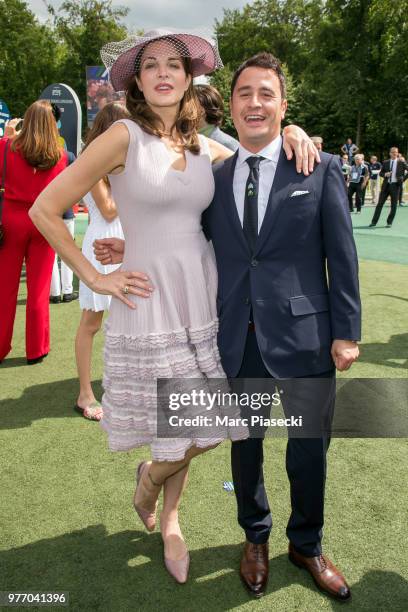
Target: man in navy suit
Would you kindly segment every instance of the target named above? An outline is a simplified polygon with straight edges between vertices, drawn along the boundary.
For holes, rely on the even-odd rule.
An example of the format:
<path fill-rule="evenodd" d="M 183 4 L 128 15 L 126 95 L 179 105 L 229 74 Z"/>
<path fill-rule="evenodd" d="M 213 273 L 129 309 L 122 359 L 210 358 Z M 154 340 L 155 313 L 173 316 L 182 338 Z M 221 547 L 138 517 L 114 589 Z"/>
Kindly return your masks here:
<path fill-rule="evenodd" d="M 289 379 L 316 377 L 334 379 L 335 369 L 346 370 L 358 356 L 357 342 L 360 338 L 361 314 L 358 280 L 358 265 L 349 212 L 346 188 L 338 158 L 321 152 L 321 162 L 311 175 L 299 174 L 293 160 L 288 160 L 282 149 L 281 125 L 287 106 L 284 77 L 279 61 L 270 54 L 261 53 L 242 64 L 233 77 L 231 92 L 231 112 L 241 145 L 234 156 L 215 168 L 215 198 L 202 219 L 205 231 L 213 243 L 217 259 L 218 277 L 219 346 L 223 367 L 228 377 Z M 320 589 L 341 601 L 350 598 L 350 589 L 341 573 L 322 552 L 321 543 L 323 523 L 327 449 L 330 440 L 326 438 L 289 438 L 286 461 L 290 484 L 292 511 L 287 528 L 290 561 L 309 571 Z M 238 506 L 238 519 L 247 536 L 239 570 L 242 580 L 251 593 L 258 598 L 264 593 L 268 577 L 268 541 L 272 523 L 263 477 L 263 446 L 260 437 L 232 443 L 232 470 Z"/>
<path fill-rule="evenodd" d="M 390 195 L 391 199 L 391 208 L 387 218 L 387 228 L 391 227 L 396 214 L 398 201 L 400 192 L 403 188 L 403 184 L 407 177 L 406 173 L 408 169 L 408 164 L 403 160 L 399 159 L 399 152 L 397 147 L 390 148 L 390 159 L 385 161 L 382 166 L 380 174 L 384 179 L 382 185 L 378 202 L 371 223 L 369 227 L 375 227 L 378 222 L 385 202 Z"/>

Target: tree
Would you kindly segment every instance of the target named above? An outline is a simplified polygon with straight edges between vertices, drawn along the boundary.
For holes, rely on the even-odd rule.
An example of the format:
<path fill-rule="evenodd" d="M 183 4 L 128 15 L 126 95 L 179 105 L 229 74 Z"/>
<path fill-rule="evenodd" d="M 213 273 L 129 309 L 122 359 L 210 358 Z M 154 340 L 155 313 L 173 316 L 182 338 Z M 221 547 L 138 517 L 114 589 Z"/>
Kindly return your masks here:
<path fill-rule="evenodd" d="M 230 106 L 229 102 L 230 98 L 230 90 L 233 72 L 227 65 L 225 67 L 217 71 L 211 76 L 210 81 L 211 85 L 219 91 L 224 101 L 224 112 L 223 129 L 236 138 L 236 132 L 232 120 L 230 112 Z"/>
<path fill-rule="evenodd" d="M 332 128 L 330 137 L 338 143 L 346 137 L 351 136 L 359 147 L 364 146 L 365 130 L 370 106 L 367 102 L 371 97 L 375 74 L 375 66 L 371 54 L 372 41 L 368 28 L 367 0 L 347 0 L 341 4 L 336 0 L 327 0 L 319 26 L 315 31 L 314 44 L 314 52 L 310 57 L 303 76 L 303 82 L 311 90 L 317 92 L 317 99 L 311 100 L 327 113 Z M 308 109 L 309 115 L 317 108 L 315 104 Z"/>
<path fill-rule="evenodd" d="M 408 148 L 408 107 L 404 102 L 408 97 L 408 32 L 407 17 L 408 1 L 388 2 L 377 0 L 258 0 L 239 11 L 224 11 L 224 17 L 216 26 L 221 54 L 225 64 L 233 69 L 247 57 L 263 50 L 272 51 L 286 66 L 290 84 L 288 119 L 302 125 L 308 132 L 322 135 L 328 149 L 336 153 L 346 137 L 350 136 L 367 152 L 383 154 L 390 144 Z"/>
<path fill-rule="evenodd" d="M 19 0 L 0 0 L 0 12 L 2 19 L 0 31 L 0 47 L 2 51 L 0 62 L 0 96 L 4 98 L 14 116 L 22 116 L 29 105 L 38 98 L 44 86 L 57 78 L 60 55 L 55 34 L 48 25 L 40 25 L 34 15 L 27 6 L 26 2 Z"/>
<path fill-rule="evenodd" d="M 402 0 L 398 2 L 385 3 L 378 0 L 373 0 L 370 4 L 370 9 L 368 13 L 368 22 L 371 39 L 376 42 L 372 49 L 373 58 L 377 75 L 372 93 L 373 105 L 379 112 L 370 116 L 367 126 L 367 133 L 370 138 L 377 141 L 384 150 L 388 149 L 390 145 L 395 144 L 408 156 L 408 110 L 406 102 L 408 98 L 408 20 L 407 16 L 408 4 L 407 0 Z"/>
<path fill-rule="evenodd" d="M 225 10 L 223 21 L 216 21 L 216 29 L 221 55 L 224 62 L 234 69 L 246 58 L 261 51 L 268 51 L 272 53 L 288 66 L 291 73 L 295 78 L 301 74 L 307 57 L 309 53 L 309 47 L 324 4 L 323 0 L 258 0 L 247 5 L 241 10 Z"/>
<path fill-rule="evenodd" d="M 315 46 L 302 78 L 302 87 L 317 94 L 312 99 L 312 105 L 308 105 L 310 96 L 305 95 L 304 116 L 312 117 L 314 111 L 317 117 L 323 108 L 327 119 L 322 118 L 323 126 L 329 128 L 332 147 L 346 136 L 352 136 L 361 149 L 382 154 L 392 141 L 401 147 L 404 131 L 407 136 L 407 109 L 402 102 L 408 95 L 408 81 L 406 77 L 408 69 L 407 50 L 407 2 L 386 3 L 375 0 L 347 0 L 340 3 L 336 0 L 327 0 L 318 29 L 315 34 Z"/>
<path fill-rule="evenodd" d="M 113 7 L 111 0 L 100 1 L 96 0 L 65 0 L 57 12 L 48 1 L 48 9 L 58 37 L 64 51 L 60 67 L 60 80 L 68 84 L 75 90 L 83 104 L 83 118 L 86 119 L 85 105 L 86 93 L 85 70 L 86 65 L 101 65 L 100 50 L 105 43 L 122 39 L 127 36 L 127 29 L 120 21 L 129 13 L 129 8 L 119 7 Z"/>

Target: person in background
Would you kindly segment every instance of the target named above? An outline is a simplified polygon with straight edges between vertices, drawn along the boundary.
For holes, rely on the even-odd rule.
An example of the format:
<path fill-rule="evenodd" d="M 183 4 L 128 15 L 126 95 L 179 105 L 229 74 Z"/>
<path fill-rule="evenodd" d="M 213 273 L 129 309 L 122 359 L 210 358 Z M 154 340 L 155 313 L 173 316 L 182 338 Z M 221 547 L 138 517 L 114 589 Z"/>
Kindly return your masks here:
<path fill-rule="evenodd" d="M 365 206 L 365 199 L 367 188 L 367 187 L 369 180 L 369 163 L 365 161 L 364 153 L 363 155 L 361 152 L 363 164 L 366 168 L 367 172 L 365 174 L 364 179 L 362 183 L 361 190 L 361 206 Z"/>
<path fill-rule="evenodd" d="M 347 154 L 349 164 L 352 165 L 354 156 L 358 151 L 359 150 L 357 146 L 358 145 L 353 144 L 352 140 L 351 138 L 347 138 L 346 143 L 341 147 L 341 151 L 346 154 Z"/>
<path fill-rule="evenodd" d="M 62 114 L 61 110 L 55 103 L 51 103 L 51 105 L 55 121 L 56 121 L 58 132 L 60 145 L 63 149 L 67 151 L 67 148 L 65 138 L 61 135 L 60 131 L 62 126 L 61 122 L 61 118 Z"/>
<path fill-rule="evenodd" d="M 22 119 L 20 118 L 13 118 L 6 122 L 4 126 L 4 133 L 3 137 L 13 138 L 16 136 L 22 125 Z"/>
<path fill-rule="evenodd" d="M 368 170 L 364 163 L 364 158 L 362 154 L 357 154 L 354 159 L 355 161 L 351 168 L 348 189 L 348 194 L 349 208 L 351 213 L 354 213 L 353 204 L 353 196 L 355 193 L 355 199 L 357 214 L 361 213 L 362 195 L 362 188 L 366 178 L 368 175 Z"/>
<path fill-rule="evenodd" d="M 408 177 L 407 171 L 406 170 L 404 177 L 404 179 L 402 183 L 400 188 L 398 202 L 398 206 L 403 206 L 404 202 L 403 198 L 404 194 L 404 183 L 405 181 Z M 403 157 L 401 153 L 399 153 L 399 160 L 405 162 L 406 162 L 405 158 Z"/>
<path fill-rule="evenodd" d="M 96 94 L 100 86 L 98 81 L 94 79 L 92 79 L 87 81 L 87 110 L 93 110 L 98 107 L 97 106 L 96 99 Z"/>
<path fill-rule="evenodd" d="M 49 293 L 52 269 L 55 256 L 53 249 L 35 227 L 29 216 L 29 211 L 35 200 L 47 185 L 66 168 L 68 162 L 67 155 L 60 146 L 58 139 L 58 132 L 51 105 L 47 100 L 37 100 L 26 110 L 21 130 L 12 138 L 5 137 L 0 140 L 0 160 L 1 166 L 6 155 L 6 167 L 4 204 L 2 221 L 5 229 L 5 239 L 0 251 L 0 285 L 2 289 L 2 297 L 0 301 L 0 362 L 10 353 L 21 271 L 25 259 L 27 282 L 26 330 L 26 351 L 27 363 L 31 365 L 42 361 L 50 350 Z"/>
<path fill-rule="evenodd" d="M 384 179 L 382 185 L 378 203 L 375 210 L 371 223 L 369 227 L 375 227 L 379 220 L 385 201 L 389 195 L 391 198 L 391 209 L 387 219 L 387 228 L 391 227 L 395 217 L 400 189 L 403 187 L 403 183 L 407 175 L 408 166 L 406 162 L 398 159 L 399 152 L 397 147 L 390 148 L 390 159 L 383 162 L 380 174 Z"/>
<path fill-rule="evenodd" d="M 109 310 L 111 296 L 98 294 L 93 291 L 80 281 L 79 299 L 82 311 L 81 320 L 76 334 L 75 347 L 76 359 L 80 388 L 75 410 L 83 415 L 87 419 L 99 421 L 103 415 L 102 406 L 96 399 L 92 388 L 91 379 L 92 350 L 94 336 L 101 328 L 104 311 Z M 116 207 L 112 197 L 109 180 L 105 177 L 99 181 L 83 199 L 89 211 L 90 221 L 83 241 L 82 252 L 100 273 L 106 274 L 115 270 L 118 265 L 103 265 L 96 260 L 93 250 L 93 243 L 96 238 L 123 238 L 122 228 L 117 213 Z M 105 132 L 116 120 L 129 118 L 129 112 L 119 102 L 110 102 L 98 113 L 86 141 L 85 148 L 101 134 Z"/>
<path fill-rule="evenodd" d="M 204 135 L 222 144 L 231 150 L 236 151 L 239 146 L 238 141 L 220 128 L 222 124 L 224 115 L 224 104 L 221 96 L 217 89 L 210 85 L 201 84 L 194 87 L 197 98 L 203 111 L 203 113 L 199 127 L 199 132 Z"/>
<path fill-rule="evenodd" d="M 112 93 L 111 89 L 107 86 L 106 87 L 102 87 L 97 91 L 96 96 L 96 104 L 99 110 L 101 110 L 107 105 L 109 101 L 112 101 Z"/>
<path fill-rule="evenodd" d="M 380 183 L 380 179 L 379 175 L 382 167 L 381 163 L 378 160 L 376 156 L 371 156 L 369 166 L 370 188 L 372 199 L 373 204 L 377 206 L 379 195 Z"/>
<path fill-rule="evenodd" d="M 71 302 L 78 299 L 78 293 L 73 290 L 73 272 L 61 259 L 60 270 L 58 264 L 58 256 L 56 253 L 54 262 L 51 280 L 49 301 L 54 304 Z M 63 214 L 63 219 L 66 226 L 72 237 L 74 237 L 75 231 L 75 215 L 73 209 L 71 208 Z M 71 152 L 67 152 L 68 160 L 68 165 L 75 161 L 75 155 Z"/>
<path fill-rule="evenodd" d="M 323 138 L 320 136 L 315 136 L 311 137 L 312 142 L 314 143 L 318 151 L 323 151 Z"/>
<path fill-rule="evenodd" d="M 345 179 L 346 184 L 348 184 L 351 167 L 348 160 L 348 156 L 347 154 L 343 154 L 341 159 L 342 167 L 342 172 Z"/>
<path fill-rule="evenodd" d="M 50 289 L 50 303 L 61 303 L 61 293 L 62 295 L 62 302 L 69 302 L 78 299 L 78 293 L 73 291 L 73 272 L 61 259 L 61 274 L 58 264 L 58 256 L 56 252 L 52 273 Z M 72 208 L 63 214 L 64 222 L 73 238 L 75 230 L 75 216 Z M 59 131 L 61 127 L 61 111 L 59 107 L 52 103 L 51 105 L 58 130 Z M 74 153 L 67 151 L 65 140 L 59 133 L 59 138 L 60 146 L 66 150 L 68 158 L 68 165 L 75 161 L 75 157 Z"/>

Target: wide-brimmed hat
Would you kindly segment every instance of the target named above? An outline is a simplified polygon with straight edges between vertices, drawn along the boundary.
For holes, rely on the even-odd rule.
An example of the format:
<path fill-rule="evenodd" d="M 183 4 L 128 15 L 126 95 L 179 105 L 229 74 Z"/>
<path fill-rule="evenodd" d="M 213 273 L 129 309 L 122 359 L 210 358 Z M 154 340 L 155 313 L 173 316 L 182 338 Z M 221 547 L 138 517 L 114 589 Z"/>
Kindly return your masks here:
<path fill-rule="evenodd" d="M 101 57 L 104 64 L 109 71 L 112 85 L 115 91 L 121 91 L 126 89 L 129 78 L 134 75 L 140 66 L 136 66 L 136 60 L 144 47 L 153 41 L 161 40 L 166 41 L 171 40 L 180 56 L 190 57 L 192 61 L 193 77 L 208 74 L 223 66 L 218 50 L 217 43 L 208 33 L 204 34 L 202 30 L 178 30 L 170 28 L 160 28 L 148 32 L 140 36 L 131 36 L 123 41 L 108 43 L 101 48 Z"/>

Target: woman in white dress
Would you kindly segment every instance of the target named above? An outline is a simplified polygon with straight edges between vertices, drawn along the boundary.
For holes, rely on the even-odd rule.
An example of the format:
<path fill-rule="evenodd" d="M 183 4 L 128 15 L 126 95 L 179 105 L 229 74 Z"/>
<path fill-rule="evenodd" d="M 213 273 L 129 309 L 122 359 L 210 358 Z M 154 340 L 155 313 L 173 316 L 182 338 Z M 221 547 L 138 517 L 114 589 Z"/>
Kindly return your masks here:
<path fill-rule="evenodd" d="M 75 347 L 76 359 L 80 388 L 75 410 L 88 419 L 98 421 L 103 417 L 103 411 L 100 402 L 96 400 L 91 383 L 91 371 L 93 340 L 95 335 L 101 328 L 104 311 L 109 310 L 111 296 L 95 293 L 84 283 L 80 280 L 79 299 L 82 314 L 75 341 Z M 103 265 L 95 259 L 92 245 L 95 239 L 100 237 L 109 238 L 122 238 L 123 234 L 115 203 L 112 198 L 109 180 L 103 177 L 83 198 L 89 212 L 90 222 L 84 237 L 82 248 L 82 252 L 100 273 L 107 274 L 117 269 L 118 265 Z M 124 106 L 115 101 L 106 105 L 97 115 L 87 138 L 85 148 L 96 138 L 107 130 L 116 120 L 129 118 L 129 114 Z"/>

